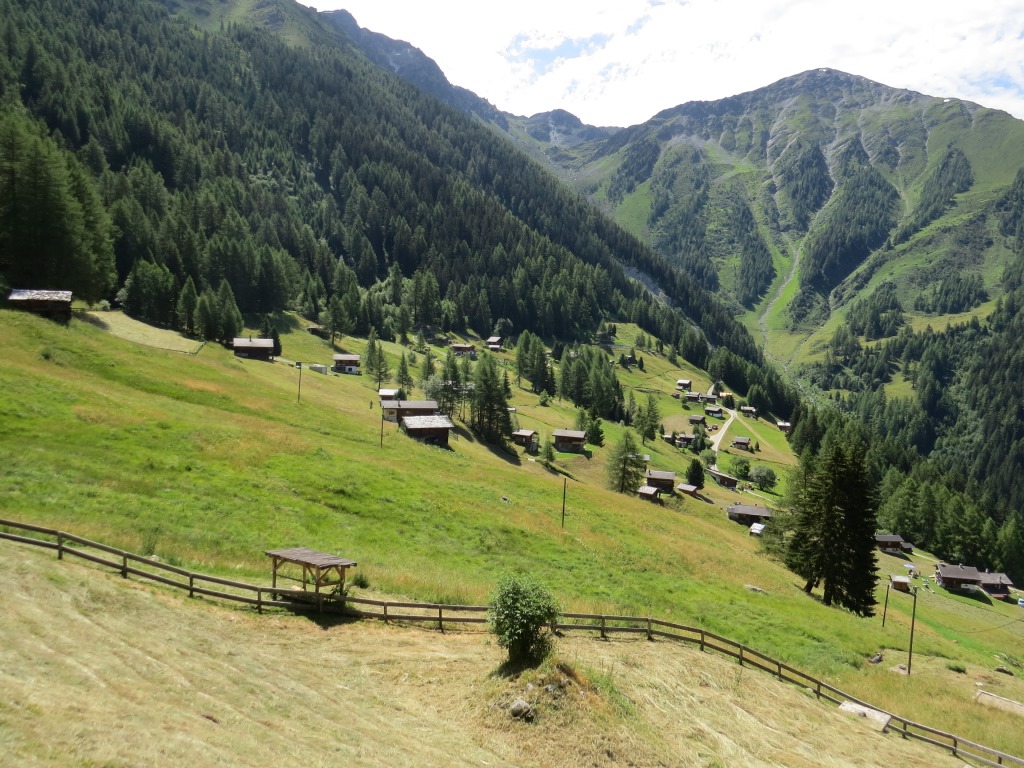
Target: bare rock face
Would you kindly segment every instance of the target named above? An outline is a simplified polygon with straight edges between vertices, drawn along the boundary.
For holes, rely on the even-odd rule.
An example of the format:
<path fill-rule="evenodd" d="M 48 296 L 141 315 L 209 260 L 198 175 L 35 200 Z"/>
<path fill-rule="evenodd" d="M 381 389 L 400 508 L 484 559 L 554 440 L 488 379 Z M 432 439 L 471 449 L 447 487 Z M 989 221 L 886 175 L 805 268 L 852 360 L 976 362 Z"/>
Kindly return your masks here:
<path fill-rule="evenodd" d="M 528 720 L 532 719 L 532 707 L 528 702 L 521 698 L 517 697 L 512 703 L 508 710 L 510 715 L 514 718 L 519 719 Z"/>

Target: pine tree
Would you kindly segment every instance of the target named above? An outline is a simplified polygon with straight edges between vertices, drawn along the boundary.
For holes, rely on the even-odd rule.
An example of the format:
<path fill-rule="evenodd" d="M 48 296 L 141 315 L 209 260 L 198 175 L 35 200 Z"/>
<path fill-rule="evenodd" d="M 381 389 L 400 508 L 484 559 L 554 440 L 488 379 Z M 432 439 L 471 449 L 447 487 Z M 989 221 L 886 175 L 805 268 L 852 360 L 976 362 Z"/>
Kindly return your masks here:
<path fill-rule="evenodd" d="M 642 485 L 645 475 L 646 465 L 639 451 L 641 447 L 637 445 L 634 433 L 629 429 L 625 429 L 622 439 L 612 452 L 608 459 L 609 487 L 617 492 L 632 494 Z"/>
<path fill-rule="evenodd" d="M 473 379 L 474 386 L 471 402 L 471 423 L 474 429 L 488 442 L 503 444 L 512 430 L 505 388 L 498 374 L 494 358 L 490 353 L 484 352 L 477 363 Z"/>
<path fill-rule="evenodd" d="M 705 479 L 705 475 L 702 463 L 698 458 L 692 458 L 686 473 L 686 483 L 699 489 L 704 487 Z"/>
<path fill-rule="evenodd" d="M 818 458 L 811 462 L 808 454 L 802 458 L 800 469 L 791 485 L 795 523 L 785 563 L 805 580 L 804 590 L 808 593 L 821 584 L 823 591 L 822 601 L 826 605 L 838 604 L 862 616 L 872 616 L 875 603 L 874 590 L 877 580 L 874 538 L 876 524 L 877 496 L 868 474 L 864 446 L 855 438 L 828 435 Z"/>
<path fill-rule="evenodd" d="M 409 370 L 408 362 L 405 354 L 403 350 L 400 357 L 398 367 L 396 374 L 396 382 L 399 386 L 407 398 L 414 385 L 414 380 Z"/>
<path fill-rule="evenodd" d="M 192 279 L 190 275 L 186 280 L 178 299 L 176 311 L 178 328 L 187 335 L 192 335 L 195 331 L 195 313 L 199 298 Z"/>
<path fill-rule="evenodd" d="M 595 417 L 589 421 L 585 429 L 586 437 L 586 442 L 599 447 L 603 445 L 604 437 L 601 420 L 599 417 Z"/>

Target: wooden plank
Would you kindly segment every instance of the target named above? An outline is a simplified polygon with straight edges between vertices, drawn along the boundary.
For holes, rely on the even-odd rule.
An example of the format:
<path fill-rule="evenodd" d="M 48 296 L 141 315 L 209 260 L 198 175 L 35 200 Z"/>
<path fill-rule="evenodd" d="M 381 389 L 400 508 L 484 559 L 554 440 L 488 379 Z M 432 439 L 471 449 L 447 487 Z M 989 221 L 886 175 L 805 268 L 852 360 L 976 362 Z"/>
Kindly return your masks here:
<path fill-rule="evenodd" d="M 121 570 L 121 563 L 105 559 L 77 549 L 71 548 L 65 546 L 63 550 L 65 553 L 74 555 L 83 559 L 99 564 L 104 565 L 119 571 Z"/>
<path fill-rule="evenodd" d="M 59 545 L 55 542 L 51 542 L 40 539 L 13 534 L 0 531 L 0 539 L 4 539 L 16 542 L 40 546 L 44 548 L 56 550 Z"/>
<path fill-rule="evenodd" d="M 129 566 L 127 569 L 128 574 L 139 576 L 169 586 L 188 590 L 190 585 L 160 575 L 151 573 L 140 569 L 133 568 Z"/>
<path fill-rule="evenodd" d="M 96 542 L 64 532 L 59 533 L 66 539 L 92 548 L 122 557 L 131 554 L 121 549 Z M 69 548 L 67 551 L 71 551 Z"/>
<path fill-rule="evenodd" d="M 0 526 L 8 527 L 31 531 L 56 536 L 61 532 L 59 530 L 4 519 L 0 519 Z"/>
<path fill-rule="evenodd" d="M 211 583 L 232 587 L 249 591 L 257 591 L 265 588 L 250 584 L 217 577 L 200 574 L 186 574 L 194 577 L 196 580 L 200 580 Z"/>

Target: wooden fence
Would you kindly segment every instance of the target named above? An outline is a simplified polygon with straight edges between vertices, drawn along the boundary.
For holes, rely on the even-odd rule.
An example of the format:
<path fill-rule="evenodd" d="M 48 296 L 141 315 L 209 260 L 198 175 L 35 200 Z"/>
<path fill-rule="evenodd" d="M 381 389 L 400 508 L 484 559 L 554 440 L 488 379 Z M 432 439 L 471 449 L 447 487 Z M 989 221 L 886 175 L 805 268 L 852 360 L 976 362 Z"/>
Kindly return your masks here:
<path fill-rule="evenodd" d="M 117 570 L 124 579 L 131 575 L 187 591 L 190 597 L 201 595 L 252 605 L 261 613 L 266 608 L 318 611 L 360 618 L 372 618 L 398 622 L 435 622 L 443 633 L 445 625 L 487 624 L 487 606 L 479 606 L 387 601 L 347 596 L 317 598 L 313 595 L 288 588 L 260 586 L 193 572 L 54 529 L 0 519 L 0 538 L 55 550 L 59 559 L 71 555 Z M 958 736 L 923 725 L 878 708 L 816 678 L 742 644 L 703 629 L 651 618 L 565 612 L 550 626 L 554 632 L 580 631 L 597 633 L 602 639 L 614 634 L 644 635 L 648 640 L 663 638 L 696 646 L 702 651 L 714 651 L 736 659 L 739 664 L 768 672 L 782 681 L 796 684 L 837 705 L 848 702 L 880 711 L 890 718 L 889 730 L 903 737 L 920 740 L 986 766 L 1024 766 L 1024 760 Z M 13 533 L 10 529 L 23 531 L 36 536 Z"/>

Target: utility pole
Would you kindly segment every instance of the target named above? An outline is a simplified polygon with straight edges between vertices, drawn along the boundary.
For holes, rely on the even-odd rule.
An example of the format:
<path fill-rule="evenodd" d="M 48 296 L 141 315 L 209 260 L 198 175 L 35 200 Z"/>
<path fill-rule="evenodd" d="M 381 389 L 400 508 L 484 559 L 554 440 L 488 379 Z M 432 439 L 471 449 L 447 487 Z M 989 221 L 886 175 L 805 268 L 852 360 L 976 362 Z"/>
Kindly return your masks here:
<path fill-rule="evenodd" d="M 913 589 L 913 598 L 914 598 L 912 614 L 912 620 L 908 656 L 907 674 L 910 675 L 912 666 L 912 656 L 914 632 L 916 617 L 916 608 L 918 588 L 916 585 Z"/>
<path fill-rule="evenodd" d="M 563 478 L 563 493 L 562 508 L 561 523 L 561 527 L 564 531 L 565 515 L 566 494 L 567 486 L 567 478 Z"/>
<path fill-rule="evenodd" d="M 886 619 L 888 599 L 889 599 L 889 593 L 891 584 L 887 584 L 886 594 L 883 612 L 883 617 L 882 626 L 884 629 Z"/>
<path fill-rule="evenodd" d="M 297 403 L 301 403 L 301 389 L 302 367 L 302 363 L 297 361 L 295 364 L 299 371 L 298 386 Z"/>

